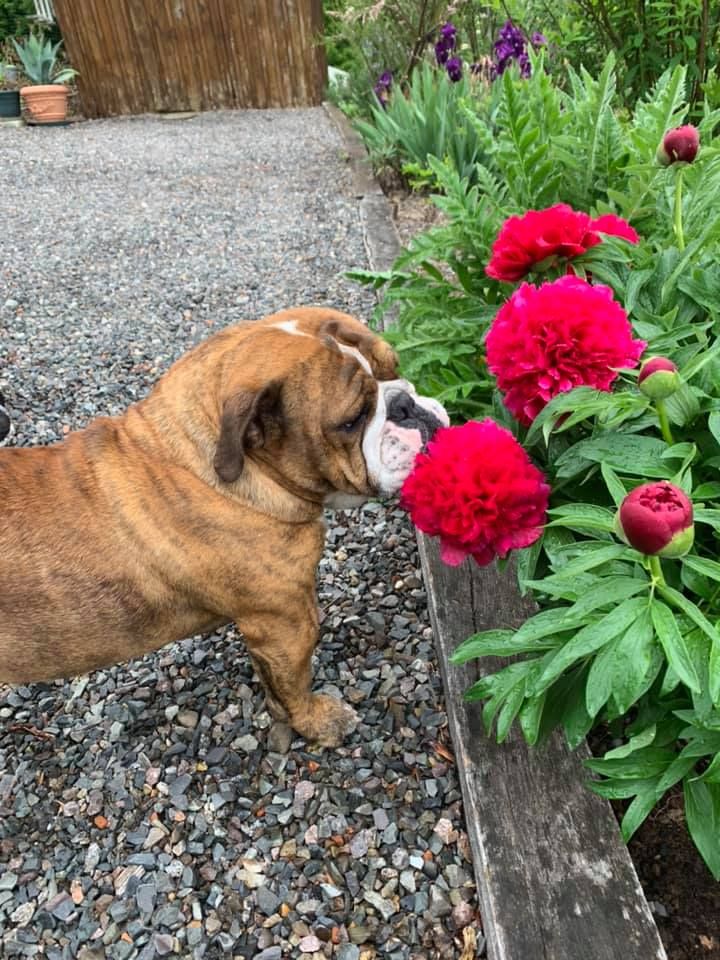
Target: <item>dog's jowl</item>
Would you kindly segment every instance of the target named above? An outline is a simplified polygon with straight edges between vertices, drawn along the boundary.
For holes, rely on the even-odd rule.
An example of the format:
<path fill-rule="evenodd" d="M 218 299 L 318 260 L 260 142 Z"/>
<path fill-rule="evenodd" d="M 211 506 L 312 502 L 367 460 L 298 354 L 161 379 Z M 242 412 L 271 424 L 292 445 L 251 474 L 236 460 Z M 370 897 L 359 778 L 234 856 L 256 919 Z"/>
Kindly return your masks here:
<path fill-rule="evenodd" d="M 76 675 L 139 655 L 173 641 L 235 621 L 241 630 L 273 711 L 307 738 L 326 745 L 337 744 L 355 721 L 352 710 L 336 698 L 311 694 L 310 662 L 318 631 L 314 576 L 324 545 L 323 507 L 356 505 L 369 497 L 388 497 L 398 491 L 424 442 L 448 419 L 439 403 L 416 395 L 410 384 L 397 378 L 394 351 L 356 319 L 329 309 L 301 308 L 223 330 L 181 358 L 145 398 L 120 417 L 100 419 L 51 448 L 0 449 L 0 681 L 14 683 Z"/>

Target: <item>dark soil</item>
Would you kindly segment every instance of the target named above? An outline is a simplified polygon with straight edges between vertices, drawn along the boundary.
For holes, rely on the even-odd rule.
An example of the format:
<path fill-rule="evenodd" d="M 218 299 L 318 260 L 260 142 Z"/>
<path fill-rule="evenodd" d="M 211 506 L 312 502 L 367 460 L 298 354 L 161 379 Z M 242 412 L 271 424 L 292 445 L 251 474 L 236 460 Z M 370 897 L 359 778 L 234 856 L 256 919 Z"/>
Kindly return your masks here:
<path fill-rule="evenodd" d="M 647 899 L 651 905 L 669 960 L 720 960 L 720 883 L 714 881 L 688 834 L 684 819 L 682 790 L 678 788 L 669 793 L 648 818 L 630 842 L 630 852 Z"/>
<path fill-rule="evenodd" d="M 648 818 L 632 840 L 629 849 L 639 878 L 654 915 L 669 960 L 720 960 L 720 883 L 714 881 L 688 834 L 684 819 L 682 791 L 677 789 L 668 794 Z M 403 191 L 398 183 L 382 183 L 389 200 L 401 240 L 405 246 L 414 234 L 440 222 L 440 213 L 427 198 Z M 618 803 L 614 808 L 619 819 L 624 811 Z"/>

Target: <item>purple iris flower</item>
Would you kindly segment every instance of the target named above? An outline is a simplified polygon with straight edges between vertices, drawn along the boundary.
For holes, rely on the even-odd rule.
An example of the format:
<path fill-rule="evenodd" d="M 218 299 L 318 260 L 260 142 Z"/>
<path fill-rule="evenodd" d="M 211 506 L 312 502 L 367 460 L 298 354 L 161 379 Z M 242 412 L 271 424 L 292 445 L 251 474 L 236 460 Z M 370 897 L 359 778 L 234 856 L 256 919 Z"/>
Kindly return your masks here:
<path fill-rule="evenodd" d="M 450 22 L 446 22 L 444 26 L 441 28 L 440 33 L 441 38 L 449 42 L 451 49 L 453 49 L 455 45 L 455 41 L 457 32 L 457 28 Z"/>
<path fill-rule="evenodd" d="M 451 47 L 448 47 L 444 41 L 440 40 L 435 45 L 435 51 L 437 63 L 440 65 L 445 65 L 450 57 Z"/>
<path fill-rule="evenodd" d="M 393 79 L 391 71 L 386 71 L 381 74 L 373 88 L 376 96 L 383 108 L 386 108 Z"/>
<path fill-rule="evenodd" d="M 462 77 L 462 63 L 461 59 L 457 57 L 453 57 L 447 61 L 446 68 L 449 79 L 453 82 L 458 82 Z"/>
<path fill-rule="evenodd" d="M 435 45 L 435 51 L 437 63 L 442 66 L 446 65 L 450 57 L 451 53 L 455 48 L 457 31 L 456 27 L 451 22 L 446 22 L 439 32 L 439 38 Z"/>
<path fill-rule="evenodd" d="M 534 47 L 545 46 L 547 45 L 547 40 L 545 36 L 541 33 L 536 31 L 532 34 L 531 38 L 531 42 Z"/>
<path fill-rule="evenodd" d="M 531 72 L 531 66 L 527 51 L 527 40 L 522 30 L 514 25 L 509 19 L 499 31 L 497 40 L 494 45 L 495 56 L 496 60 L 494 71 L 495 76 L 500 75 L 504 72 L 515 58 L 520 68 L 521 77 L 529 77 Z M 541 37 L 545 39 L 542 35 L 535 33 L 533 37 Z"/>

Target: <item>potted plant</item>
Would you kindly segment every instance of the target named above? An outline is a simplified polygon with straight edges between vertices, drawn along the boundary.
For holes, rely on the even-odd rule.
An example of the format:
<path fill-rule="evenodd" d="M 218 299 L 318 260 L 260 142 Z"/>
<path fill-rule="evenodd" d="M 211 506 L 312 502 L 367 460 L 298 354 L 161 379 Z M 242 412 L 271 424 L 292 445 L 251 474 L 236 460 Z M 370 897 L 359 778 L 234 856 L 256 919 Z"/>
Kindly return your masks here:
<path fill-rule="evenodd" d="M 20 107 L 20 99 L 19 92 L 17 88 L 17 72 L 15 67 L 11 65 L 0 63 L 0 120 L 13 119 L 19 118 L 21 114 Z"/>
<path fill-rule="evenodd" d="M 30 85 L 20 88 L 20 93 L 33 121 L 37 123 L 51 123 L 63 121 L 67 114 L 67 99 L 69 91 L 64 83 L 76 75 L 77 71 L 59 64 L 58 57 L 61 42 L 54 44 L 37 34 L 32 34 L 24 41 L 12 41 Z"/>

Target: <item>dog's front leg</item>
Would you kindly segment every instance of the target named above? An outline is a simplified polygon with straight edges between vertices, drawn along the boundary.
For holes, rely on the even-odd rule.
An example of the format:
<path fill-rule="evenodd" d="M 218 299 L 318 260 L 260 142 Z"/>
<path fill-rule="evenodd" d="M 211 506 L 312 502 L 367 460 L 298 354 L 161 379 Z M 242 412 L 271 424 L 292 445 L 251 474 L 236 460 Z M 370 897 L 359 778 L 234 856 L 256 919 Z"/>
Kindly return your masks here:
<path fill-rule="evenodd" d="M 357 715 L 352 708 L 336 697 L 311 693 L 311 659 L 318 635 L 317 617 L 313 600 L 311 613 L 304 604 L 303 618 L 290 617 L 287 612 L 251 614 L 237 618 L 238 625 L 243 634 L 253 663 L 266 691 L 268 706 L 274 716 L 288 721 L 294 729 L 309 741 L 328 747 L 338 746 L 357 724 Z"/>

